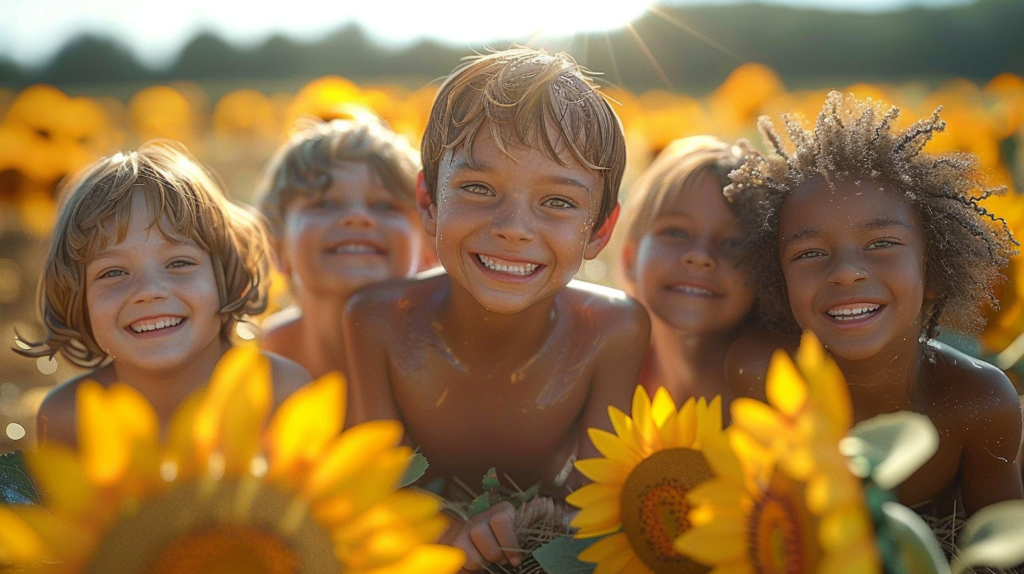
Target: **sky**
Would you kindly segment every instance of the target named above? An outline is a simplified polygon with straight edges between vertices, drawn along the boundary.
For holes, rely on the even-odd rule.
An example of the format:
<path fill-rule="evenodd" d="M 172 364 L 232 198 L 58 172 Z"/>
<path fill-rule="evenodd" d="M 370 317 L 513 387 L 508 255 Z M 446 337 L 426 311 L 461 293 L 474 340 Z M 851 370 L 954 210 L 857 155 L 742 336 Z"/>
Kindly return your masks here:
<path fill-rule="evenodd" d="M 141 62 L 156 69 L 171 64 L 184 44 L 201 31 L 212 31 L 238 46 L 256 45 L 275 33 L 298 39 L 315 40 L 355 21 L 380 43 L 399 46 L 425 37 L 455 44 L 475 44 L 500 39 L 528 39 L 539 32 L 551 37 L 618 28 L 641 15 L 652 4 L 737 4 L 750 0 L 623 0 L 610 3 L 587 0 L 423 0 L 285 0 L 280 4 L 288 9 L 266 10 L 248 2 L 201 0 L 0 0 L 0 58 L 10 59 L 22 66 L 44 66 L 66 41 L 83 33 L 113 36 L 130 48 Z M 972 0 L 760 0 L 764 3 L 838 10 L 878 11 L 899 9 L 910 5 L 943 6 L 967 4 Z M 495 6 L 510 7 L 498 13 Z"/>

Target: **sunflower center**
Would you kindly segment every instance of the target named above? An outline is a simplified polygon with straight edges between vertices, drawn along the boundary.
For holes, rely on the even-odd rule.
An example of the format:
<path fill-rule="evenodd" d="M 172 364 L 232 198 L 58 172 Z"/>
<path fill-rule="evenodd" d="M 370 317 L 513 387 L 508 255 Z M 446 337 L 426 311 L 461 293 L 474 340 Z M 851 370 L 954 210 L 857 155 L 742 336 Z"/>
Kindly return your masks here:
<path fill-rule="evenodd" d="M 103 535 L 86 569 L 86 574 L 175 574 L 179 573 L 220 574 L 250 573 L 259 574 L 290 574 L 300 572 L 338 572 L 344 570 L 336 555 L 330 532 L 307 514 L 286 530 L 281 520 L 295 505 L 293 495 L 251 478 L 239 480 L 225 480 L 207 484 L 187 483 L 173 486 L 165 493 L 142 501 L 137 507 L 126 510 Z"/>
<path fill-rule="evenodd" d="M 676 538 L 690 527 L 686 516 L 690 508 L 685 496 L 692 487 L 711 478 L 712 474 L 703 455 L 698 451 L 686 448 L 675 448 L 657 452 L 640 462 L 629 475 L 624 484 L 621 505 L 621 510 L 623 528 L 634 551 L 655 574 L 688 573 L 704 573 L 710 569 L 690 561 L 674 549 L 673 544 Z"/>
<path fill-rule="evenodd" d="M 803 500 L 803 490 L 800 484 L 776 471 L 768 490 L 756 504 L 751 514 L 749 537 L 751 560 L 757 574 L 806 574 L 814 567 L 818 550 L 812 518 L 806 510 Z"/>
<path fill-rule="evenodd" d="M 276 534 L 248 526 L 219 525 L 214 527 L 196 530 L 176 539 L 164 547 L 149 574 L 294 574 L 298 572 L 298 558 L 293 550 Z"/>

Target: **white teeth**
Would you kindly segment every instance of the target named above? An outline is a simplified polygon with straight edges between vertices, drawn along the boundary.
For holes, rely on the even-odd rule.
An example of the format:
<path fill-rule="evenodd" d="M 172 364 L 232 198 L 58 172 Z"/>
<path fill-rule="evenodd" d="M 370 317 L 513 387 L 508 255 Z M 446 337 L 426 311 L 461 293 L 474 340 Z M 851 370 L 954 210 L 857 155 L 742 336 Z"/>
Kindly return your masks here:
<path fill-rule="evenodd" d="M 334 249 L 334 253 L 353 254 L 374 254 L 378 251 L 369 245 L 358 243 L 349 243 L 341 245 Z"/>
<path fill-rule="evenodd" d="M 525 263 L 510 265 L 499 264 L 495 259 L 479 254 L 478 259 L 489 269 L 500 272 L 514 275 L 525 276 L 532 274 L 539 266 L 539 264 Z"/>
<path fill-rule="evenodd" d="M 874 304 L 859 304 L 855 305 L 838 307 L 828 310 L 827 314 L 831 317 L 837 320 L 844 321 L 853 320 L 862 318 L 879 309 L 882 305 Z"/>
<path fill-rule="evenodd" d="M 140 333 L 157 330 L 178 325 L 184 320 L 180 317 L 162 317 L 154 320 L 144 320 L 136 322 L 130 325 L 130 327 L 135 333 Z"/>
<path fill-rule="evenodd" d="M 711 297 L 715 294 L 709 290 L 697 287 L 686 285 L 676 285 L 671 287 L 671 290 L 680 292 L 691 295 L 706 297 Z"/>

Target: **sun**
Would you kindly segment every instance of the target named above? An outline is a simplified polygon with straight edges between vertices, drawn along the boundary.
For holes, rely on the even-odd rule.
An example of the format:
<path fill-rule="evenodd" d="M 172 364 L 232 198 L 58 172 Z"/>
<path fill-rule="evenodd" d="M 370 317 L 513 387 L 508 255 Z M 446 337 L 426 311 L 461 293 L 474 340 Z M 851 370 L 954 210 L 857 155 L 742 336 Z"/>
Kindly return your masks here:
<path fill-rule="evenodd" d="M 674 548 L 674 540 L 689 529 L 688 513 L 691 509 L 687 496 L 690 490 L 713 476 L 702 451 L 706 445 L 723 441 L 721 401 L 717 396 L 709 405 L 704 399 L 687 401 L 678 411 L 667 390 L 659 388 L 652 402 L 643 387 L 638 386 L 634 394 L 631 417 L 613 407 L 608 409 L 615 433 L 592 428 L 587 432 L 603 457 L 577 461 L 576 468 L 593 482 L 572 493 L 566 501 L 581 509 L 570 525 L 578 529 L 577 538 L 606 536 L 579 554 L 579 560 L 598 563 L 595 572 L 607 574 L 670 574 L 705 573 L 708 569 L 684 556 Z"/>
<path fill-rule="evenodd" d="M 144 398 L 127 385 L 117 384 L 105 388 L 91 381 L 83 384 L 77 398 L 80 452 L 48 445 L 29 455 L 29 466 L 45 495 L 46 507 L 0 507 L 0 562 L 34 572 L 154 574 L 247 572 L 253 574 L 455 572 L 463 564 L 464 554 L 455 548 L 432 544 L 446 527 L 438 497 L 396 488 L 411 458 L 411 449 L 399 445 L 404 430 L 396 421 L 373 421 L 344 431 L 345 383 L 338 374 L 327 375 L 298 390 L 279 407 L 270 420 L 270 363 L 255 347 L 238 347 L 225 354 L 205 391 L 187 400 L 177 411 L 163 440 L 154 410 Z"/>

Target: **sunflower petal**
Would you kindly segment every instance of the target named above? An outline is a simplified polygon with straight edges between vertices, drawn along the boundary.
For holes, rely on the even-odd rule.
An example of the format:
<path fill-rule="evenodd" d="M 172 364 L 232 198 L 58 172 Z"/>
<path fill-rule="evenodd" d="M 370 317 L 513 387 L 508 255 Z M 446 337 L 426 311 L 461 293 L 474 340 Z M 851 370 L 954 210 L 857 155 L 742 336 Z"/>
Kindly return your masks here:
<path fill-rule="evenodd" d="M 616 460 L 603 458 L 593 458 L 576 461 L 575 466 L 579 472 L 592 481 L 610 485 L 620 485 L 624 483 L 633 467 Z"/>
<path fill-rule="evenodd" d="M 267 432 L 268 451 L 271 477 L 304 474 L 331 441 L 341 432 L 345 413 L 345 381 L 341 375 L 335 372 L 319 378 L 293 393 L 276 411 Z"/>
<path fill-rule="evenodd" d="M 779 348 L 773 354 L 769 367 L 766 384 L 766 394 L 770 404 L 786 415 L 793 416 L 802 409 L 806 401 L 808 392 L 807 385 L 802 376 L 786 352 Z"/>
<path fill-rule="evenodd" d="M 604 457 L 618 461 L 624 464 L 633 465 L 637 464 L 642 458 L 639 452 L 630 447 L 626 442 L 616 435 L 598 428 L 589 428 L 588 435 L 595 447 Z"/>

